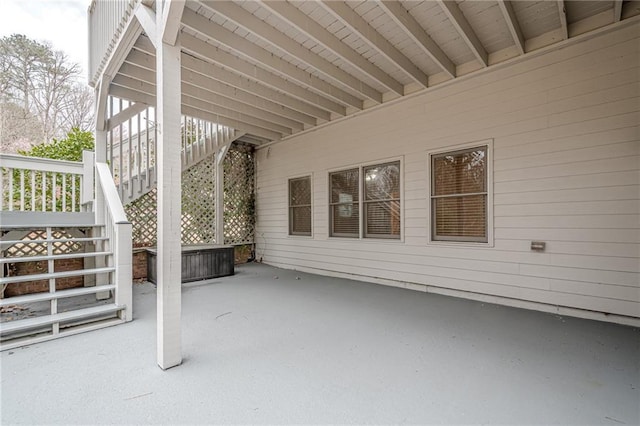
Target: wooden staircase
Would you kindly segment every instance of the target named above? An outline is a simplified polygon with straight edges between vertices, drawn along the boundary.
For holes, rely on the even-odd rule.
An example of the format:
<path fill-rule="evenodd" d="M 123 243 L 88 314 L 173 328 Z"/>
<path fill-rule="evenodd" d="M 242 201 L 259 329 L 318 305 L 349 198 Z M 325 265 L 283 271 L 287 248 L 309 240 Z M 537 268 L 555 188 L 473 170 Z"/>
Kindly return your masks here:
<path fill-rule="evenodd" d="M 155 158 L 146 158 L 146 155 L 126 155 L 131 147 L 135 148 L 137 144 L 141 144 L 140 152 L 152 152 L 151 146 L 155 145 L 154 134 L 151 129 L 145 131 L 143 135 L 133 135 L 130 139 L 122 141 L 123 151 L 121 158 L 125 158 L 132 163 L 120 165 L 119 169 L 132 171 L 122 173 L 122 180 L 117 186 L 122 203 L 126 205 L 138 199 L 157 187 L 157 174 L 155 164 Z M 231 143 L 246 134 L 226 126 L 213 125 L 209 123 L 199 122 L 193 126 L 197 131 L 191 129 L 189 138 L 183 135 L 181 155 L 182 171 L 188 170 L 215 153 L 227 148 Z M 183 123 L 188 122 L 189 118 L 183 117 Z M 112 170 L 116 162 L 112 162 Z"/>
<path fill-rule="evenodd" d="M 132 317 L 131 244 L 131 224 L 127 222 L 112 179 L 106 164 L 96 164 L 92 153 L 86 153 L 82 163 L 63 162 L 2 154 L 0 214 L 0 351 L 130 321 Z M 102 206 L 99 212 L 91 211 L 95 205 Z"/>
<path fill-rule="evenodd" d="M 124 323 L 126 306 L 116 303 L 114 296 L 116 286 L 114 282 L 116 267 L 110 264 L 113 253 L 101 226 L 94 226 L 87 228 L 46 226 L 2 226 L 0 246 L 6 257 L 0 258 L 0 263 L 6 276 L 0 278 L 2 297 L 0 305 L 4 318 L 0 325 L 0 337 L 3 350 L 19 346 L 25 343 L 33 343 L 83 331 L 87 324 L 96 325 Z M 82 287 L 64 288 L 59 284 L 70 278 L 79 278 L 84 283 Z M 67 270 L 61 260 L 83 265 L 78 269 Z M 21 313 L 17 318 L 7 315 L 12 307 L 20 307 Z M 39 273 L 28 273 L 40 268 L 44 271 Z M 40 288 L 34 288 L 36 283 L 40 283 Z M 20 268 L 28 264 L 32 268 Z"/>

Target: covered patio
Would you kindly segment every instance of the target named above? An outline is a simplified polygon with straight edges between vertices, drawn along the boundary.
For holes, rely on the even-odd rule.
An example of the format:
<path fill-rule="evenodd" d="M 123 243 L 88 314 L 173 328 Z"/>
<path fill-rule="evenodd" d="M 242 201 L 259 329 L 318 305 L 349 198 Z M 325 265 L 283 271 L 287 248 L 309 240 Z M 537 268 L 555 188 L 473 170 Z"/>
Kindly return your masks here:
<path fill-rule="evenodd" d="M 156 289 L 148 283 L 134 285 L 134 322 L 1 353 L 2 391 L 1 424 L 151 424 L 235 423 L 240 424 L 378 423 L 383 424 L 417 423 L 640 424 L 640 328 L 536 312 L 433 294 L 303 273 L 254 263 L 237 267 L 235 276 L 182 287 L 183 366 L 163 372 L 155 366 Z"/>

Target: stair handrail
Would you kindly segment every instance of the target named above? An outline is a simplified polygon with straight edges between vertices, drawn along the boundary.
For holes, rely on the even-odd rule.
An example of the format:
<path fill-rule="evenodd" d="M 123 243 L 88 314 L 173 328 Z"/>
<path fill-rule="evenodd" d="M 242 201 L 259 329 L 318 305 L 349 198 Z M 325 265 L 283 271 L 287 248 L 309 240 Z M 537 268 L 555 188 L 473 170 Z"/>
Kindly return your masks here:
<path fill-rule="evenodd" d="M 86 152 L 83 156 L 83 162 L 60 160 L 12 154 L 0 153 L 0 185 L 2 192 L 0 199 L 0 211 L 57 211 L 76 211 L 76 207 L 80 210 L 88 198 L 92 198 L 92 191 L 88 195 L 83 193 L 87 183 L 92 183 L 93 169 L 92 153 Z M 76 184 L 76 177 L 80 177 L 80 182 Z M 71 197 L 68 203 L 66 196 Z M 58 201 L 61 205 L 57 206 Z"/>
<path fill-rule="evenodd" d="M 104 231 L 112 254 L 109 258 L 110 266 L 115 267 L 115 271 L 112 275 L 116 287 L 115 294 L 115 303 L 126 308 L 120 314 L 122 319 L 126 321 L 132 321 L 132 223 L 128 220 L 108 165 L 97 161 L 95 166 L 96 174 L 96 197 L 95 208 L 97 220 L 103 219 Z"/>

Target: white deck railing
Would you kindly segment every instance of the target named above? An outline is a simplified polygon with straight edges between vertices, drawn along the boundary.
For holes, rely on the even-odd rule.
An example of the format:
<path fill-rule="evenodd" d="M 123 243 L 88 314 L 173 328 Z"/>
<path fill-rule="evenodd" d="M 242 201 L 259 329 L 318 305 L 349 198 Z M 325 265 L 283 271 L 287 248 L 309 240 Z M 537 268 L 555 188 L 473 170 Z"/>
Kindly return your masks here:
<path fill-rule="evenodd" d="M 132 225 L 127 218 L 107 163 L 96 163 L 96 220 L 100 223 L 104 223 L 104 233 L 108 247 L 104 247 L 104 251 L 111 251 L 112 255 L 108 257 L 109 265 L 96 265 L 101 266 L 115 267 L 113 280 L 116 286 L 115 295 L 115 305 L 127 307 L 122 314 L 125 321 L 132 321 Z"/>
<path fill-rule="evenodd" d="M 85 151 L 83 155 L 83 162 L 77 162 L 57 160 L 8 154 L 0 154 L 0 187 L 2 191 L 0 198 L 0 211 L 67 212 L 80 212 L 87 203 L 93 199 L 93 152 Z"/>
<path fill-rule="evenodd" d="M 141 0 L 93 0 L 88 10 L 89 48 L 89 62 L 88 79 L 91 82 L 103 68 L 121 36 L 129 19 L 133 12 L 137 3 Z"/>

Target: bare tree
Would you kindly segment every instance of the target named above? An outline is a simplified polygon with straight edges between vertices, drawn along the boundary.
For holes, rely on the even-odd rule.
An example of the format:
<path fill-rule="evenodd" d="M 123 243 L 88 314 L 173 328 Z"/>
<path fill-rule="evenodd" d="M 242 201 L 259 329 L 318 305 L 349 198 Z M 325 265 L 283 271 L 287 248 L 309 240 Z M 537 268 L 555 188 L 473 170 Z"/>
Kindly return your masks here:
<path fill-rule="evenodd" d="M 0 39 L 0 148 L 4 151 L 15 152 L 16 147 L 22 149 L 57 138 L 63 137 L 71 128 L 76 127 L 82 130 L 92 130 L 93 101 L 90 89 L 80 82 L 80 68 L 78 64 L 71 62 L 65 53 L 54 50 L 49 43 L 41 43 L 30 39 L 23 35 L 13 35 Z"/>
<path fill-rule="evenodd" d="M 61 116 L 61 123 L 64 129 L 78 128 L 81 129 L 92 129 L 94 125 L 94 93 L 87 85 L 81 84 L 74 84 L 70 89 L 68 95 L 65 99 L 65 103 L 60 110 Z"/>
<path fill-rule="evenodd" d="M 42 66 L 35 69 L 32 76 L 31 95 L 33 102 L 33 110 L 42 124 L 43 133 L 42 137 L 44 141 L 49 141 L 54 137 L 62 137 L 65 132 L 61 124 L 61 110 L 68 104 L 67 99 L 80 72 L 78 64 L 70 64 L 67 55 L 60 51 L 47 52 L 49 53 L 42 59 Z"/>

